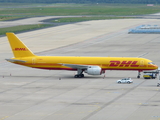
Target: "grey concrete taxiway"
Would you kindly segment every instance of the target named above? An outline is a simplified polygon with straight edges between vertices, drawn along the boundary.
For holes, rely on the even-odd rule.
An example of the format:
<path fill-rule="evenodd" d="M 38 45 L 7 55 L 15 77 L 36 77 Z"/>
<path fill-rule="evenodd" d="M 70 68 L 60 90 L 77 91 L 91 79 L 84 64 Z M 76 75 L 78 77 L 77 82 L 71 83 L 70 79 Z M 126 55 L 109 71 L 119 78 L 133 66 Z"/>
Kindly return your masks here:
<path fill-rule="evenodd" d="M 153 79 L 146 80 L 142 78 L 137 79 L 137 71 L 106 71 L 105 75 L 97 76 L 92 76 L 85 74 L 85 78 L 78 79 L 73 77 L 76 72 L 70 71 L 55 71 L 41 70 L 15 65 L 8 62 L 4 59 L 13 57 L 7 38 L 5 36 L 0 38 L 0 120 L 160 120 L 160 88 L 156 86 L 159 79 Z M 136 57 L 141 56 L 150 59 L 160 67 L 160 54 L 159 50 L 160 42 L 160 34 L 128 34 L 128 29 L 144 24 L 159 25 L 159 20 L 153 19 L 124 19 L 122 20 L 104 20 L 83 22 L 55 27 L 18 34 L 17 35 L 36 55 L 69 56 L 84 56 L 125 57 Z M 130 77 L 134 80 L 133 84 L 117 84 L 116 81 L 124 77 Z"/>
<path fill-rule="evenodd" d="M 0 21 L 0 28 L 3 28 L 16 26 L 25 25 L 40 24 L 45 24 L 44 21 L 50 19 L 55 19 L 68 17 L 66 18 L 70 17 L 74 17 L 72 16 L 44 16 L 46 17 L 42 16 L 44 17 L 36 17 L 30 18 L 20 19 L 12 21 Z M 73 16 L 76 17 L 82 17 L 80 16 Z"/>

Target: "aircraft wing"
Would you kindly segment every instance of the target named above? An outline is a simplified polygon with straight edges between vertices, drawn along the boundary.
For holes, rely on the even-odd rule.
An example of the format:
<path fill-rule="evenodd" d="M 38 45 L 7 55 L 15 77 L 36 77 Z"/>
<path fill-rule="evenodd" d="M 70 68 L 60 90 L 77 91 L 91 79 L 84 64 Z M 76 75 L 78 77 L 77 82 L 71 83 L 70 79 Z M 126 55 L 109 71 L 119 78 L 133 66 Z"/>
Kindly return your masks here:
<path fill-rule="evenodd" d="M 25 63 L 26 61 L 14 59 L 4 59 L 10 62 L 20 62 Z"/>
<path fill-rule="evenodd" d="M 74 64 L 70 64 L 60 63 L 61 65 L 72 68 L 77 69 L 86 69 L 91 65 L 84 65 Z"/>

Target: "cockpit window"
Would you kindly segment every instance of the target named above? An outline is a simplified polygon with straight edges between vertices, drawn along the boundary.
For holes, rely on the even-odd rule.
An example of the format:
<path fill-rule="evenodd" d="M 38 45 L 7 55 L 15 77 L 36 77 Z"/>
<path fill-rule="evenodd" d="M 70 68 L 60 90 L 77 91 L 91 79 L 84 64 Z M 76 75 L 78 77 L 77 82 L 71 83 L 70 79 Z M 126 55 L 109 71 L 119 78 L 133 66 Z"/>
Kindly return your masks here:
<path fill-rule="evenodd" d="M 152 65 L 156 65 L 152 62 L 148 62 L 148 64 Z"/>

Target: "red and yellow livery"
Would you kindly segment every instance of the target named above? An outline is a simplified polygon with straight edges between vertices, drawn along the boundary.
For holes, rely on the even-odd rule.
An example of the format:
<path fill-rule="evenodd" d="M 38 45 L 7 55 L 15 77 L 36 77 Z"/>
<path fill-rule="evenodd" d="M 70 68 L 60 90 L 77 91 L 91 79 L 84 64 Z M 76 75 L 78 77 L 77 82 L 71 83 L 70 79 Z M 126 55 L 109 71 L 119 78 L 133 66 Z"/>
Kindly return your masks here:
<path fill-rule="evenodd" d="M 74 76 L 77 77 L 84 77 L 84 76 L 83 72 L 87 73 L 91 75 L 100 75 L 106 72 L 104 71 L 107 70 L 135 70 L 141 72 L 145 70 L 154 70 L 158 68 L 152 61 L 144 58 L 128 57 L 79 57 L 59 56 L 37 56 L 32 53 L 27 46 L 16 37 L 14 33 L 6 33 L 7 36 L 15 58 L 7 59 L 6 60 L 13 63 L 29 67 L 42 69 L 55 70 L 76 70 L 77 72 L 78 73 Z M 139 79 L 140 75 L 140 73 L 138 76 Z"/>

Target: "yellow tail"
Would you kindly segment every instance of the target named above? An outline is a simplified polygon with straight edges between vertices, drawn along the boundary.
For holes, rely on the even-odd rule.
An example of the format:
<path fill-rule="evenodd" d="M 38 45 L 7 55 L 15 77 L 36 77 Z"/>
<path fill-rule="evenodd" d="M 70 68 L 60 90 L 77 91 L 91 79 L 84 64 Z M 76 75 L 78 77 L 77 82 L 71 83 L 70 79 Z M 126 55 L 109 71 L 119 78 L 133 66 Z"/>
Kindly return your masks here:
<path fill-rule="evenodd" d="M 12 49 L 13 55 L 14 53 L 15 58 L 22 57 L 36 56 L 31 52 L 33 51 L 30 51 L 28 47 L 21 41 L 20 40 L 14 33 L 6 33 L 7 36 L 11 47 Z"/>

